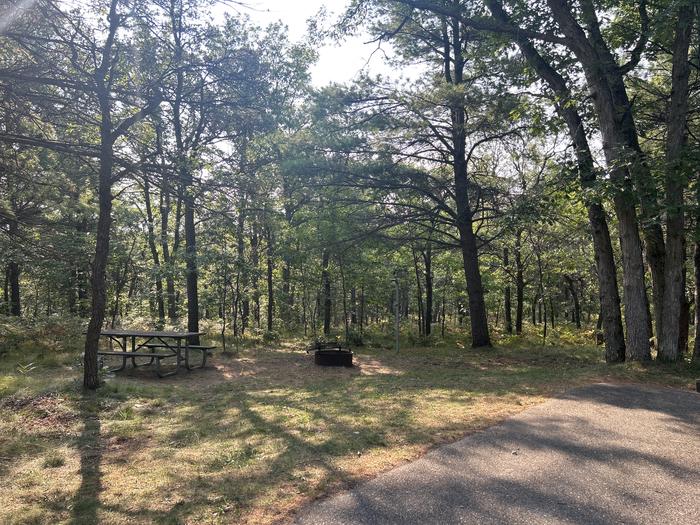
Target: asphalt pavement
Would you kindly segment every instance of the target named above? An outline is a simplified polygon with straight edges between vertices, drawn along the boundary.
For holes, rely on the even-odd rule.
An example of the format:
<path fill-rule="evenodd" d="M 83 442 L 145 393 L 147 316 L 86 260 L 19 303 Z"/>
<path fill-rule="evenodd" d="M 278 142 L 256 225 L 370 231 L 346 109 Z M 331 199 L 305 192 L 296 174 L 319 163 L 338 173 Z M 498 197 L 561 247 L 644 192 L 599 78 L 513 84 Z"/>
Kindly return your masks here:
<path fill-rule="evenodd" d="M 316 503 L 300 512 L 296 520 L 297 525 L 380 524 L 412 525 L 445 524 L 651 524 L 700 525 L 700 392 L 632 385 L 597 384 L 573 390 L 562 396 L 530 409 L 495 426 L 433 451 L 420 459 L 390 471 L 349 491 Z"/>

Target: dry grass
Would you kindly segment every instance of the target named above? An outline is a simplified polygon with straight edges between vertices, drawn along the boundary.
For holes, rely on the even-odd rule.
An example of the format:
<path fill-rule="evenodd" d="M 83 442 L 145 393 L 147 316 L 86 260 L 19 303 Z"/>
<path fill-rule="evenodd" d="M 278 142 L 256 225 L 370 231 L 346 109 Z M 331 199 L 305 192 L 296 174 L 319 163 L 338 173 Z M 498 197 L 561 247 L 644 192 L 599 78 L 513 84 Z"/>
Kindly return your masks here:
<path fill-rule="evenodd" d="M 10 353 L 0 360 L 0 471 L 5 489 L 0 514 L 0 523 L 279 523 L 289 521 L 296 510 L 313 499 L 342 489 L 423 454 L 429 448 L 486 427 L 570 387 L 595 381 L 638 381 L 689 387 L 694 377 L 686 365 L 670 367 L 632 365 L 608 367 L 600 360 L 600 349 L 581 347 L 501 347 L 490 350 L 459 349 L 457 342 L 440 348 L 410 348 L 397 355 L 389 350 L 359 349 L 354 369 L 316 368 L 300 344 L 286 343 L 273 348 L 247 349 L 236 357 L 215 357 L 211 368 L 159 381 L 145 368 L 110 378 L 104 388 L 94 395 L 81 394 L 73 354 L 55 358 L 30 370 L 19 371 Z"/>

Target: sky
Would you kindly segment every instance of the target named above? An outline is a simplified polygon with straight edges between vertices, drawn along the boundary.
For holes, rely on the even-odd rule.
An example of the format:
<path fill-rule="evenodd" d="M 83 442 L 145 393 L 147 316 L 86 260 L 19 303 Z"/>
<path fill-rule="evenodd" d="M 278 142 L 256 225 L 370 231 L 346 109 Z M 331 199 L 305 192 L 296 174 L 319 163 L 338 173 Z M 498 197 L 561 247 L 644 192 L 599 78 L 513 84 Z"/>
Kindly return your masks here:
<path fill-rule="evenodd" d="M 312 83 L 319 88 L 332 82 L 343 83 L 353 80 L 362 72 L 372 75 L 381 74 L 386 77 L 398 79 L 403 75 L 414 78 L 420 70 L 418 67 L 408 67 L 399 72 L 386 65 L 385 54 L 392 55 L 391 46 L 385 43 L 379 51 L 376 43 L 370 43 L 371 38 L 366 33 L 346 38 L 342 43 L 329 42 L 319 49 L 319 60 L 311 70 Z M 307 31 L 307 20 L 317 16 L 322 7 L 327 11 L 327 24 L 337 19 L 346 7 L 350 0 L 237 0 L 246 7 L 235 7 L 237 11 L 247 13 L 254 22 L 262 26 L 281 20 L 288 27 L 290 39 L 296 41 L 303 39 Z M 15 9 L 8 11 L 0 9 L 0 33 L 24 10 L 31 9 L 36 0 L 20 0 Z M 219 10 L 233 10 L 232 3 L 221 2 L 211 14 L 216 18 Z"/>
<path fill-rule="evenodd" d="M 383 52 L 377 52 L 377 43 L 368 43 L 370 37 L 366 34 L 348 38 L 341 44 L 329 43 L 319 49 L 319 61 L 311 70 L 313 85 L 320 87 L 332 82 L 344 83 L 352 80 L 363 70 L 371 75 L 380 74 L 398 79 L 399 74 L 386 65 Z M 290 40 L 297 41 L 305 37 L 307 29 L 307 20 L 316 16 L 321 8 L 326 8 L 329 23 L 337 18 L 344 10 L 349 0 L 245 0 L 250 9 L 243 9 L 257 24 L 264 25 L 280 20 L 288 26 Z M 392 49 L 384 43 L 381 49 L 390 54 Z"/>

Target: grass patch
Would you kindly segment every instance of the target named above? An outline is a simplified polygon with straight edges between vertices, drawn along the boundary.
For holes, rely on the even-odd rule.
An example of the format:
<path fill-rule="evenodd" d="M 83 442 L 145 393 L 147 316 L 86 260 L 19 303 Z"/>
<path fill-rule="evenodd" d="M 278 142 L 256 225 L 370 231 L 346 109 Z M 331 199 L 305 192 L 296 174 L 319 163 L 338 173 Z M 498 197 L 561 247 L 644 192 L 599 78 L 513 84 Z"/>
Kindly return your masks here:
<path fill-rule="evenodd" d="M 45 456 L 42 464 L 44 468 L 51 469 L 61 467 L 65 465 L 66 461 L 65 456 L 61 453 L 56 451 L 52 451 Z"/>
<path fill-rule="evenodd" d="M 95 394 L 83 394 L 80 388 L 80 369 L 65 364 L 74 362 L 78 355 L 57 346 L 53 358 L 44 344 L 32 354 L 22 340 L 13 341 L 18 350 L 5 352 L 0 362 L 0 472 L 6 488 L 0 523 L 236 523 L 263 524 L 288 520 L 297 508 L 317 497 L 337 491 L 423 454 L 428 449 L 488 426 L 571 387 L 594 382 L 640 382 L 689 388 L 698 372 L 685 363 L 671 366 L 630 364 L 609 366 L 602 361 L 602 349 L 583 345 L 582 335 L 561 331 L 545 346 L 536 334 L 506 340 L 497 348 L 472 350 L 463 335 L 451 334 L 447 341 L 429 341 L 430 346 L 403 347 L 399 354 L 382 348 L 390 338 L 377 333 L 364 339 L 377 344 L 356 349 L 357 366 L 352 369 L 315 368 L 301 341 L 270 339 L 268 346 L 241 345 L 236 356 L 215 356 L 209 369 L 158 381 L 146 367 L 115 376 Z M 21 374 L 18 363 L 38 363 L 38 368 Z"/>

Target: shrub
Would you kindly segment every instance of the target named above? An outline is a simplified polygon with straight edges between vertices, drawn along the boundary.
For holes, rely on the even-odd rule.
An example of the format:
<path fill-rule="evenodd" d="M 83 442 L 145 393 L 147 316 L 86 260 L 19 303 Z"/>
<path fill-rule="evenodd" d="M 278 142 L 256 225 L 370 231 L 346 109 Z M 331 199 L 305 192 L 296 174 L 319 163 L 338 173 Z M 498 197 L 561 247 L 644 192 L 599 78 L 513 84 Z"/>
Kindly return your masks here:
<path fill-rule="evenodd" d="M 349 345 L 354 346 L 361 347 L 359 346 L 364 346 L 364 338 L 363 334 L 357 331 L 353 330 L 349 331 L 347 341 Z"/>
<path fill-rule="evenodd" d="M 265 331 L 263 335 L 263 341 L 266 343 L 278 342 L 281 338 L 281 336 L 277 331 L 271 330 L 273 331 Z"/>

